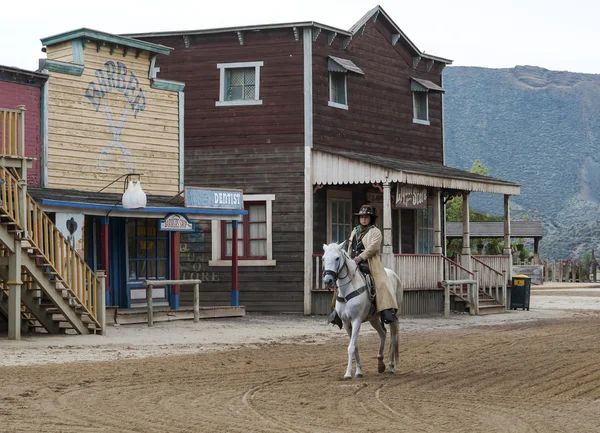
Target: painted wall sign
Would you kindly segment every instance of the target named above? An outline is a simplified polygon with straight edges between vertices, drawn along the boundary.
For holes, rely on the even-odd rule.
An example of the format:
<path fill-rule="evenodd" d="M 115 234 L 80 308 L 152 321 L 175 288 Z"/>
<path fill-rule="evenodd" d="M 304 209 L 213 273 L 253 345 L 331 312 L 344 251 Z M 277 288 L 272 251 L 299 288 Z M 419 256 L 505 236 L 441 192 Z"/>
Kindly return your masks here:
<path fill-rule="evenodd" d="M 128 112 L 131 108 L 135 119 L 139 112 L 144 110 L 146 106 L 146 99 L 137 77 L 123 62 L 106 61 L 103 68 L 98 68 L 94 73 L 96 80 L 90 82 L 85 92 L 85 96 L 95 108 L 96 112 L 103 106 L 112 136 L 112 141 L 108 146 L 101 150 L 98 160 L 98 167 L 101 171 L 105 171 L 109 163 L 111 149 L 116 148 L 121 151 L 125 167 L 129 172 L 133 172 L 135 162 L 132 153 L 121 143 L 120 138 Z M 119 120 L 118 127 L 114 123 L 107 100 L 104 100 L 105 95 L 114 89 L 123 94 L 127 104 Z"/>
<path fill-rule="evenodd" d="M 85 219 L 84 214 L 78 214 L 64 213 L 56 212 L 55 217 L 56 225 L 59 230 L 65 237 L 74 249 L 84 257 L 84 241 L 83 237 L 84 229 L 84 223 Z"/>
<path fill-rule="evenodd" d="M 186 216 L 179 214 L 172 214 L 168 216 L 164 220 L 160 220 L 160 226 L 159 224 L 160 231 L 192 232 L 196 231 L 195 230 L 195 223 L 189 220 Z"/>
<path fill-rule="evenodd" d="M 243 190 L 214 189 L 210 189 L 191 187 L 185 187 L 185 207 L 202 208 L 238 210 L 243 209 Z"/>
<path fill-rule="evenodd" d="M 399 208 L 427 209 L 427 202 L 428 192 L 427 187 L 420 187 L 412 185 L 398 185 L 397 190 L 396 207 Z"/>

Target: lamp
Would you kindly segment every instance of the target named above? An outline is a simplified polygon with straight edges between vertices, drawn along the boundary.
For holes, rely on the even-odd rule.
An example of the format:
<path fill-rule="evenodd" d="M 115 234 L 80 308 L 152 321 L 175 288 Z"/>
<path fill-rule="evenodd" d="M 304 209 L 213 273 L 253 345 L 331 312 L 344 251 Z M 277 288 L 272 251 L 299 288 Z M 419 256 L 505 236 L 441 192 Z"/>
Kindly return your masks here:
<path fill-rule="evenodd" d="M 142 189 L 140 180 L 134 183 L 131 179 L 128 182 L 128 186 L 124 193 L 123 192 L 122 203 L 123 207 L 129 209 L 137 209 L 144 208 L 147 203 L 147 199 L 146 195 Z"/>

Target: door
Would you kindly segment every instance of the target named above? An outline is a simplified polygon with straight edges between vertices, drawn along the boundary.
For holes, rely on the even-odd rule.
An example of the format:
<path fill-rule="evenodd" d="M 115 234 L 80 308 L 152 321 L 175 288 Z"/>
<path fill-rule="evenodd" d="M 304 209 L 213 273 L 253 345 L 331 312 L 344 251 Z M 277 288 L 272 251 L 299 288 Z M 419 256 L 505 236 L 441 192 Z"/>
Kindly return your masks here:
<path fill-rule="evenodd" d="M 110 297 L 112 305 L 122 308 L 129 308 L 129 302 L 127 290 L 127 283 L 126 265 L 127 261 L 126 252 L 126 226 L 125 219 L 121 218 L 109 218 L 109 287 Z"/>

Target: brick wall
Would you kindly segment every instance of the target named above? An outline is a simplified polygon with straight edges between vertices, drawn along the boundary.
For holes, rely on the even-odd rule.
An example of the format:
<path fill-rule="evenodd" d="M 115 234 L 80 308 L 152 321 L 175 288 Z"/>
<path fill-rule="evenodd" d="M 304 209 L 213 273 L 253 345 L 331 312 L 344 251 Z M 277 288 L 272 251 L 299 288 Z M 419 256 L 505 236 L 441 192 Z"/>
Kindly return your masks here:
<path fill-rule="evenodd" d="M 32 186 L 40 186 L 40 152 L 41 148 L 40 127 L 40 108 L 41 88 L 34 86 L 0 81 L 0 108 L 11 109 L 16 109 L 20 105 L 26 105 L 25 122 L 25 138 L 26 156 L 34 158 L 33 164 L 32 168 L 28 171 L 28 184 Z"/>

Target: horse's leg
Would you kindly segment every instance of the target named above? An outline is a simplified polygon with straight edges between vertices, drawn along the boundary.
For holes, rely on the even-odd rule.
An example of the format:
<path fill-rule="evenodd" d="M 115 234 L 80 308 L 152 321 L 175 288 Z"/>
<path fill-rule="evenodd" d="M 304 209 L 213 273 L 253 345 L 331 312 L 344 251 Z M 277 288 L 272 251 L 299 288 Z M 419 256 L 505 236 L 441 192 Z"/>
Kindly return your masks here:
<path fill-rule="evenodd" d="M 399 359 L 399 344 L 398 340 L 399 336 L 399 323 L 390 323 L 391 332 L 390 351 L 390 355 L 389 374 L 395 374 L 395 367 L 396 363 Z"/>
<path fill-rule="evenodd" d="M 343 325 L 350 339 L 348 350 L 348 359 L 347 370 L 343 378 L 348 379 L 352 377 L 351 373 L 352 371 L 352 363 L 354 352 L 353 328 L 351 322 L 343 320 Z"/>
<path fill-rule="evenodd" d="M 362 365 L 359 354 L 358 343 L 358 337 L 361 325 L 361 320 L 357 317 L 352 324 L 352 336 L 351 338 L 354 343 L 354 354 L 356 362 L 356 366 L 355 377 L 358 378 L 362 378 L 363 376 L 362 369 Z"/>
<path fill-rule="evenodd" d="M 385 328 L 382 326 L 378 316 L 377 316 L 369 320 L 369 321 L 373 327 L 377 332 L 380 338 L 380 342 L 379 347 L 377 358 L 378 362 L 378 372 L 382 374 L 385 370 L 385 364 L 383 361 L 386 336 L 387 332 Z"/>

